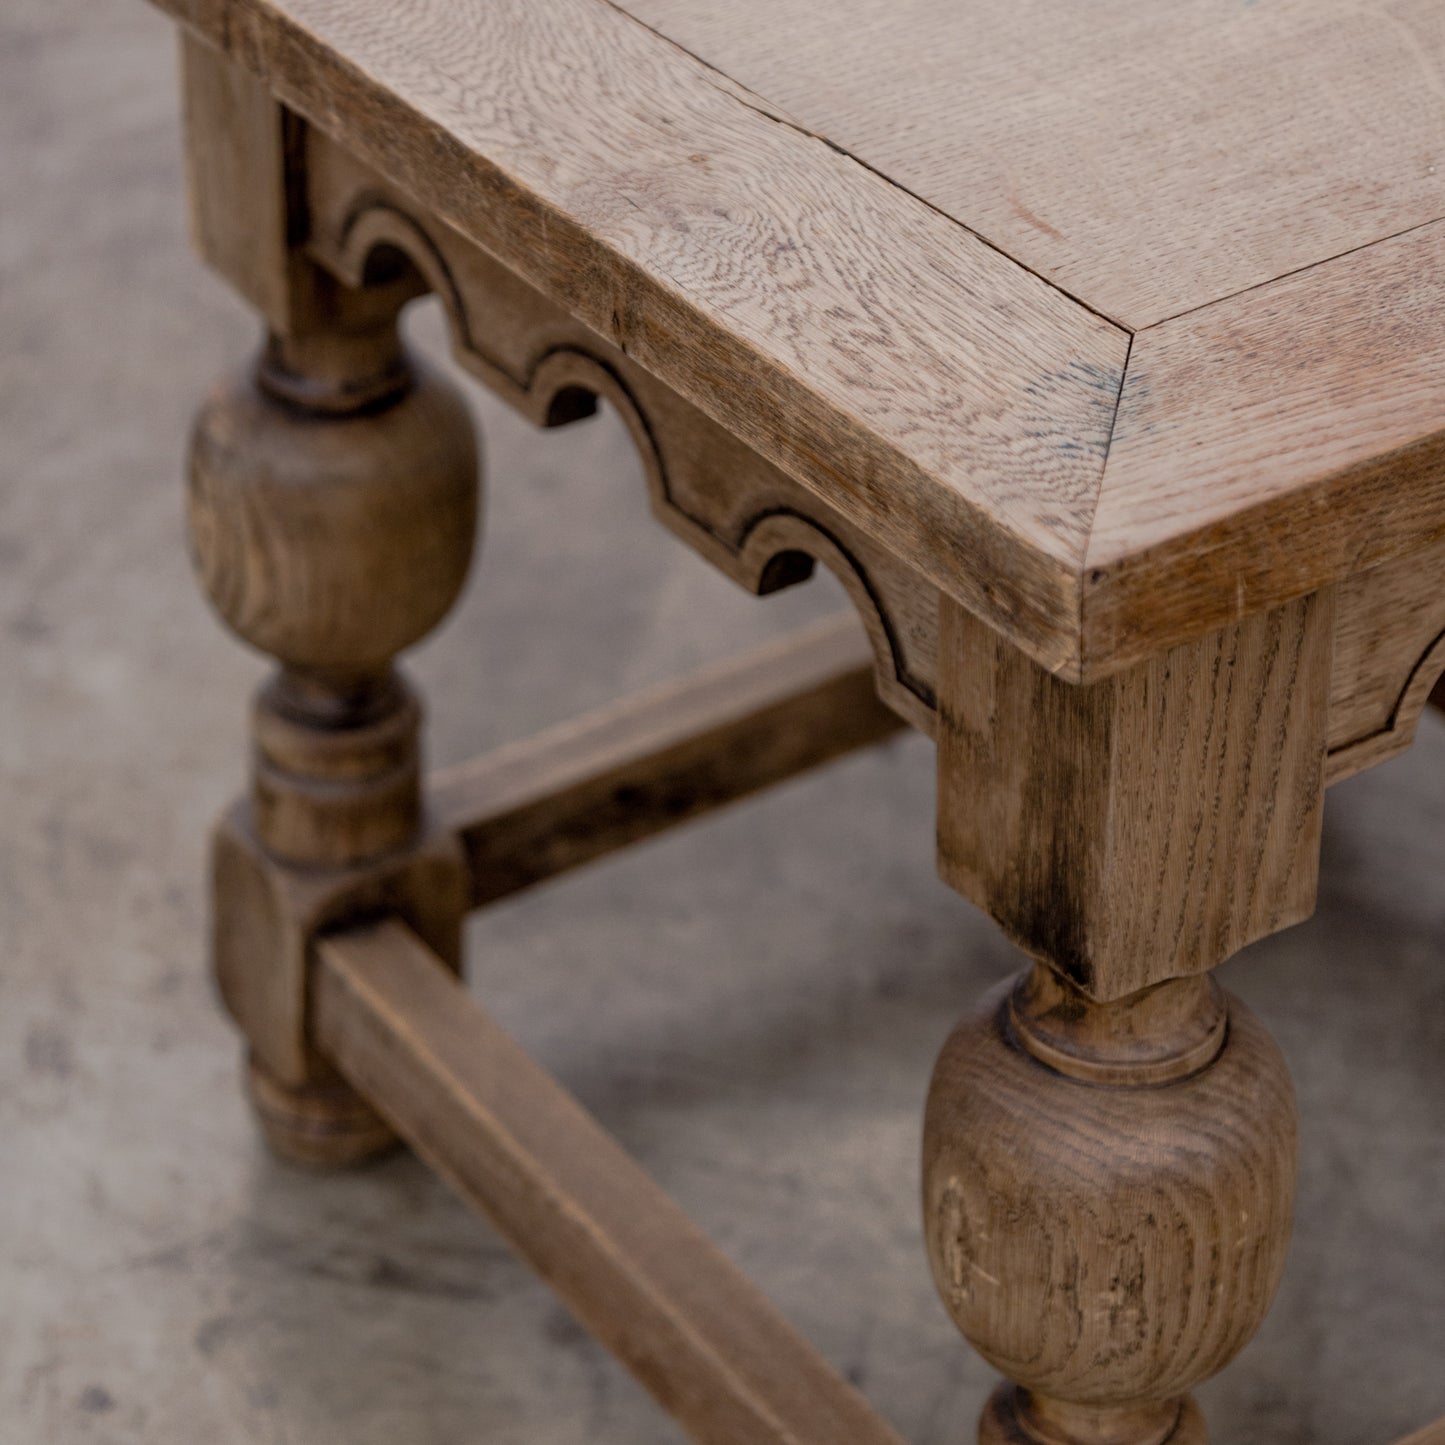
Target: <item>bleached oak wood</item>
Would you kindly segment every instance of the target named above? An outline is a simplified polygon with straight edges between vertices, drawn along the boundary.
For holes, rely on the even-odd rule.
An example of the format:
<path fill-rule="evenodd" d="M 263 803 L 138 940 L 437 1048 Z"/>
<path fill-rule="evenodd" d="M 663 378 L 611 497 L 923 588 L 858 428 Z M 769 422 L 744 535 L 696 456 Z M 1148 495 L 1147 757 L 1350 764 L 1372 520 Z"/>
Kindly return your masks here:
<path fill-rule="evenodd" d="M 1436 218 L 1445 213 L 1445 21 L 1436 0 L 1363 5 L 1350 0 L 1193 0 L 1187 5 L 1139 4 L 1132 0 L 1039 0 L 1023 5 L 1007 0 L 787 0 L 619 0 L 623 7 L 750 90 L 796 124 L 821 134 L 1121 324 L 1137 329 Z"/>
<path fill-rule="evenodd" d="M 655 1393 L 705 1441 L 895 1440 L 564 1096 L 446 980 L 466 902 L 491 900 L 893 729 L 855 637 L 827 628 L 766 658 L 628 702 L 441 779 L 422 828 L 415 706 L 390 665 L 450 604 L 471 550 L 473 450 L 456 400 L 409 366 L 394 329 L 400 307 L 429 288 L 444 299 L 460 360 L 534 421 L 558 425 L 610 402 L 633 432 L 660 520 L 740 583 L 766 593 L 829 565 L 863 618 L 883 703 L 940 739 L 940 867 L 1041 962 L 959 1027 L 929 1090 L 924 1221 L 941 1293 L 963 1332 L 1008 1373 L 980 1426 L 984 1445 L 1203 1445 L 1191 1387 L 1229 1359 L 1260 1322 L 1282 1265 L 1294 1178 L 1294 1107 L 1278 1051 L 1206 975 L 1224 956 L 1312 908 L 1323 785 L 1404 745 L 1445 658 L 1439 579 L 1445 556 L 1445 207 L 1433 160 L 1445 137 L 1445 14 L 1429 0 L 1177 7 L 860 0 L 704 7 L 695 0 L 162 0 L 184 22 L 190 169 L 200 250 L 271 322 L 258 370 L 203 410 L 194 453 L 192 529 L 201 574 L 227 621 L 283 665 L 257 707 L 252 798 L 217 834 L 217 956 L 223 991 L 253 1046 L 253 1095 L 277 1148 L 320 1163 L 357 1157 L 389 1137 L 368 1096 L 493 1215 Z M 637 20 L 697 30 L 700 59 Z"/>
<path fill-rule="evenodd" d="M 266 81 L 284 102 L 408 188 L 426 212 L 458 228 L 786 472 L 906 556 L 923 575 L 956 591 L 1053 666 L 1070 667 L 1078 569 L 1128 344 L 1124 334 L 855 161 L 759 112 L 706 69 L 602 0 L 498 0 L 359 7 L 346 0 L 164 0 L 163 7 Z"/>
<path fill-rule="evenodd" d="M 168 7 L 404 193 L 413 218 L 451 226 L 889 554 L 893 563 L 968 606 L 1054 672 L 1087 680 L 1421 546 L 1445 530 L 1440 406 L 1445 344 L 1440 327 L 1443 188 L 1429 176 L 1440 117 L 1411 101 L 1432 72 L 1442 22 L 1404 0 L 1380 23 L 1332 1 L 1219 11 L 1216 0 L 1185 17 L 1118 8 L 1118 27 L 1080 37 L 1074 7 L 984 7 L 906 12 L 860 0 L 851 13 L 863 33 L 901 29 L 925 79 L 962 45 L 982 86 L 952 86 L 961 96 L 992 95 L 1006 124 L 1020 97 L 1010 74 L 1048 73 L 1076 39 L 1148 125 L 1106 135 L 1119 186 L 1088 176 L 1069 147 L 1105 128 L 1052 130 L 1054 147 L 1028 147 L 1066 196 L 1126 197 L 1193 241 L 1150 266 L 1120 252 L 1136 218 L 1127 207 L 1101 210 L 1099 249 L 1131 283 L 1192 285 L 1190 267 L 1243 267 L 1165 310 L 1124 317 L 1133 337 L 1035 278 L 1021 249 L 1010 260 L 975 237 L 977 215 L 934 211 L 905 194 L 906 178 L 853 162 L 826 128 L 817 136 L 603 0 L 444 6 L 435 0 L 371 9 L 330 0 L 167 0 Z M 815 65 L 817 76 L 848 74 L 859 104 L 905 147 L 926 136 L 948 155 L 967 140 L 951 107 L 905 123 L 887 83 L 853 83 L 877 71 Z M 1380 130 L 1319 126 L 1348 59 L 1350 93 L 1367 98 Z M 769 18 L 771 35 L 804 22 L 846 56 L 855 27 L 796 4 Z M 1192 64 L 1217 77 L 1234 45 L 1259 44 L 1224 87 L 1180 82 Z M 1227 176 L 1171 163 L 1195 152 L 1220 159 Z M 1020 25 L 1029 26 L 1031 67 L 1017 68 Z"/>
<path fill-rule="evenodd" d="M 1083 605 L 1083 655 L 1117 664 L 1418 549 L 1445 533 L 1445 226 L 1443 221 L 1137 334 L 1088 548 Z"/>
<path fill-rule="evenodd" d="M 1445 545 L 1444 541 L 1351 578 L 1339 587 L 1330 710 L 1330 748 L 1326 781 L 1336 781 L 1402 752 L 1410 745 L 1426 702 L 1440 697 L 1445 668 Z"/>
<path fill-rule="evenodd" d="M 854 618 L 827 619 L 746 657 L 723 662 L 679 682 L 662 685 L 435 776 L 429 789 L 429 812 L 436 825 L 460 838 L 470 861 L 473 907 L 484 905 L 881 738 L 903 726 L 874 693 L 872 650 Z"/>
<path fill-rule="evenodd" d="M 414 934 L 395 920 L 321 941 L 315 985 L 317 1040 L 343 1074 L 472 1205 L 480 1209 L 595 1334 L 697 1441 L 713 1445 L 903 1445 L 899 1439 L 561 1086 L 500 1029 Z"/>
<path fill-rule="evenodd" d="M 215 270 L 277 330 L 287 330 L 292 307 L 293 221 L 289 213 L 286 175 L 297 164 L 302 127 L 265 84 L 192 35 L 181 34 L 181 73 L 186 142 L 187 184 L 193 245 Z"/>
<path fill-rule="evenodd" d="M 199 581 L 232 631 L 278 663 L 253 707 L 251 784 L 245 806 L 222 819 L 213 850 L 213 956 L 220 992 L 250 1043 L 252 1097 L 272 1148 L 294 1160 L 329 1165 L 352 1162 L 388 1144 L 389 1133 L 316 1055 L 308 1039 L 306 974 L 312 933 L 342 911 L 385 904 L 408 913 L 456 966 L 466 897 L 459 849 L 425 832 L 422 819 L 417 700 L 393 668 L 393 658 L 431 630 L 452 605 L 468 574 L 478 516 L 478 453 L 466 403 L 451 383 L 410 365 L 396 332 L 399 307 L 407 293 L 383 284 L 372 293 L 341 291 L 297 257 L 283 298 L 289 334 L 272 331 L 257 362 L 214 392 L 197 413 L 189 455 L 188 534 Z"/>
<path fill-rule="evenodd" d="M 407 193 L 319 132 L 307 139 L 304 182 L 308 253 L 353 287 L 402 256 L 421 284 L 439 295 L 449 320 L 454 354 L 475 376 L 537 425 L 562 424 L 590 412 L 597 398 L 610 404 L 626 422 L 643 464 L 652 512 L 671 531 L 745 588 L 764 593 L 807 577 L 814 560 L 829 568 L 844 585 L 874 644 L 880 693 L 913 726 L 932 732 L 938 592 L 913 567 L 637 364 L 621 347 L 595 333 L 457 231 L 421 213 Z"/>
<path fill-rule="evenodd" d="M 989 912 L 1022 948 L 1049 962 L 1094 1000 L 1113 1000 L 1169 979 L 1210 970 L 1244 945 L 1312 913 L 1317 876 L 1334 606 L 1331 594 L 1318 594 L 1179 648 L 1104 681 L 1080 687 L 1054 678 L 960 608 L 945 604 L 940 648 L 939 865 L 943 879 Z"/>
<path fill-rule="evenodd" d="M 938 1289 L 960 1330 L 1007 1378 L 983 1414 L 982 1445 L 1205 1445 L 1205 1424 L 1189 1392 L 1230 1360 L 1262 1323 L 1284 1267 L 1294 1192 L 1296 1121 L 1287 1068 L 1266 1033 L 1206 975 L 1232 952 L 1312 912 L 1318 867 L 1336 597 L 1328 590 L 1245 620 L 1092 684 L 1075 686 L 1052 676 L 971 615 L 945 600 L 940 630 L 939 863 L 943 878 L 987 910 L 1038 963 L 1028 975 L 986 997 L 945 1046 L 930 1087 L 924 1149 L 924 1225 Z"/>
<path fill-rule="evenodd" d="M 403 253 L 446 306 L 458 358 L 492 389 L 539 425 L 578 416 L 593 392 L 616 406 L 631 427 L 647 472 L 651 503 L 662 522 L 746 587 L 762 587 L 782 514 L 790 517 L 798 545 L 834 567 L 865 619 L 879 656 L 879 687 L 893 706 L 916 726 L 932 732 L 936 661 L 937 593 L 893 556 L 642 369 L 450 227 L 424 220 L 407 194 L 324 135 L 313 131 L 306 144 L 305 184 L 309 253 L 354 284 L 362 282 L 369 260 L 386 249 Z M 1342 588 L 1330 713 L 1330 782 L 1407 747 L 1413 732 L 1417 687 L 1404 693 L 1426 649 L 1445 625 L 1441 588 L 1430 581 L 1445 565 L 1437 547 L 1357 574 Z M 1302 426 L 1300 439 L 1318 446 L 1318 438 Z M 758 516 L 773 517 L 763 529 L 752 526 Z"/>
<path fill-rule="evenodd" d="M 1230 1361 L 1261 1324 L 1281 1277 L 1290 1233 L 1297 1149 L 1296 1110 L 1285 1061 L 1265 1030 L 1236 999 L 1228 999 L 1225 1029 L 1221 994 L 1178 979 L 1117 1005 L 1098 1006 L 1039 964 L 1043 987 L 1006 984 L 985 997 L 945 1043 L 930 1086 L 924 1133 L 924 1225 L 939 1293 L 962 1332 L 1009 1379 L 984 1414 L 981 1445 L 1205 1445 L 1204 1423 L 1188 1392 Z M 1191 1017 L 1209 1019 L 1212 1047 L 1201 1058 Z M 1047 1062 L 1032 1047 L 1040 1026 L 1054 1035 Z"/>
<path fill-rule="evenodd" d="M 939 864 L 944 879 L 982 905 L 1039 964 L 982 1001 L 945 1045 L 930 1086 L 924 1145 L 924 1222 L 936 1283 L 959 1329 L 1007 1378 L 983 1414 L 982 1445 L 1205 1445 L 1205 1424 L 1189 1392 L 1231 1360 L 1262 1323 L 1284 1268 L 1294 1195 L 1296 1121 L 1287 1068 L 1267 1034 L 1206 975 L 1241 946 L 1313 911 L 1322 811 L 1335 597 L 1325 592 L 1247 620 L 1087 686 L 1059 681 L 964 611 L 945 601 L 940 635 Z"/>

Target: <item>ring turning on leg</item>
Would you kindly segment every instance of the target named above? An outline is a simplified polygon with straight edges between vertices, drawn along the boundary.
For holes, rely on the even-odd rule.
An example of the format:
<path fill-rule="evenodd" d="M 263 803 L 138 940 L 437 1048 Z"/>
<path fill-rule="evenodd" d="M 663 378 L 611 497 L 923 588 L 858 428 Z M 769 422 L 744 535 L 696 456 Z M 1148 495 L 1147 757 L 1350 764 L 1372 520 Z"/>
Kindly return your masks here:
<path fill-rule="evenodd" d="M 220 990 L 251 1045 L 251 1092 L 268 1141 L 282 1155 L 312 1163 L 346 1164 L 386 1145 L 391 1132 L 310 1047 L 305 1016 L 307 955 L 337 898 L 375 871 L 387 906 L 411 912 L 444 957 L 454 958 L 467 893 L 459 871 L 439 856 L 396 881 L 423 845 L 417 698 L 392 666 L 396 654 L 428 633 L 450 609 L 467 575 L 478 522 L 477 449 L 465 403 L 454 387 L 408 361 L 397 336 L 395 298 L 344 292 L 318 281 L 316 312 L 297 336 L 272 336 L 252 372 L 210 398 L 198 416 L 191 449 L 189 521 L 194 559 L 204 587 L 229 627 L 280 664 L 254 703 L 252 785 L 247 803 L 221 824 L 215 845 L 215 950 Z"/>
<path fill-rule="evenodd" d="M 987 910 L 1038 964 L 965 1017 L 943 1049 L 930 1088 L 924 1135 L 925 1231 L 938 1290 L 959 1329 L 1008 1379 L 986 1409 L 980 1439 L 989 1445 L 1202 1445 L 1205 1427 L 1188 1393 L 1241 1350 L 1263 1320 L 1283 1270 L 1291 1222 L 1297 1151 L 1294 1098 L 1283 1058 L 1259 1022 L 1213 980 L 1212 969 L 1250 942 L 1309 915 L 1316 895 L 1334 600 L 1325 592 L 1256 616 L 1091 684 L 1069 684 L 1023 656 L 960 608 L 945 606 L 940 637 L 939 858 L 944 878 Z"/>
<path fill-rule="evenodd" d="M 1280 1279 L 1289 1239 L 1296 1162 L 1295 1103 L 1284 1060 L 1258 1020 L 1206 978 L 1166 983 L 1111 1005 L 1092 1004 L 1041 964 L 1024 978 L 988 996 L 946 1043 L 932 1081 L 925 1124 L 924 1187 L 926 1231 L 935 1281 L 959 1329 L 1011 1381 L 991 1401 L 979 1438 L 988 1445 L 1197 1445 L 1206 1435 L 1187 1391 L 1222 1368 L 1261 1324 Z"/>

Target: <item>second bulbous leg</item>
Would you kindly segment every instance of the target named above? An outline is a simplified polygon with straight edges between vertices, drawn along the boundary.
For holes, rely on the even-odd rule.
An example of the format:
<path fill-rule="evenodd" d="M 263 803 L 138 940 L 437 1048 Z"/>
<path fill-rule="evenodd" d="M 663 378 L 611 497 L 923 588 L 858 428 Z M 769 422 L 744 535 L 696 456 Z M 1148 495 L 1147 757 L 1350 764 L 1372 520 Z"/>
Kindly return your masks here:
<path fill-rule="evenodd" d="M 454 387 L 409 360 L 397 335 L 397 303 L 383 293 L 348 292 L 317 279 L 317 301 L 303 335 L 270 338 L 253 368 L 207 400 L 197 419 L 191 450 L 189 519 L 194 559 L 204 587 L 228 626 L 279 664 L 255 702 L 250 796 L 217 834 L 216 959 L 223 994 L 249 1040 L 251 1092 L 268 1139 L 278 1152 L 310 1163 L 346 1163 L 385 1147 L 391 1132 L 307 1045 L 305 1021 L 305 899 L 335 880 L 414 849 L 422 831 L 418 700 L 392 665 L 397 654 L 432 630 L 452 605 L 468 573 L 478 520 L 478 453 L 466 405 Z"/>

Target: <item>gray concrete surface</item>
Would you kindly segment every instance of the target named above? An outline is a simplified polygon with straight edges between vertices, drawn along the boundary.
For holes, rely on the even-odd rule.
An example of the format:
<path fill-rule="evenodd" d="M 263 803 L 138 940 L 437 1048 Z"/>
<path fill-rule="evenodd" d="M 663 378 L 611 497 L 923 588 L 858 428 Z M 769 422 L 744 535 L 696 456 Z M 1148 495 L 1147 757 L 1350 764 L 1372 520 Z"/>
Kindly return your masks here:
<path fill-rule="evenodd" d="M 181 535 L 178 474 L 188 414 L 204 384 L 250 348 L 252 321 L 191 259 L 185 247 L 170 34 L 138 0 L 6 0 L 0 11 L 0 1115 L 0 1441 L 237 1445 L 648 1445 L 676 1432 L 481 1224 L 406 1156 L 354 1175 L 316 1179 L 273 1162 L 260 1151 L 235 1087 L 236 1040 L 217 1010 L 204 969 L 202 869 L 207 822 L 241 780 L 244 700 L 261 664 L 221 634 L 191 587 Z M 878 751 L 483 916 L 474 928 L 475 987 L 918 1445 L 966 1443 L 990 1377 L 953 1334 L 926 1278 L 915 1204 L 919 1111 L 932 1056 L 963 1004 L 1015 962 L 989 924 L 936 882 L 931 861 L 931 749 L 916 738 Z M 1302 1097 L 1304 1158 L 1298 1235 L 1286 1284 L 1265 1332 L 1205 1395 L 1219 1443 L 1382 1445 L 1445 1409 L 1445 731 L 1430 720 L 1413 754 L 1331 797 L 1321 908 L 1315 920 L 1230 964 L 1227 978 L 1267 1019 L 1289 1055 Z M 614 418 L 542 437 L 478 397 L 490 449 L 492 500 L 484 562 L 455 618 L 413 661 L 434 705 L 433 756 L 448 761 L 784 627 L 840 601 L 825 585 L 760 604 L 740 594 L 645 521 L 640 473 Z"/>

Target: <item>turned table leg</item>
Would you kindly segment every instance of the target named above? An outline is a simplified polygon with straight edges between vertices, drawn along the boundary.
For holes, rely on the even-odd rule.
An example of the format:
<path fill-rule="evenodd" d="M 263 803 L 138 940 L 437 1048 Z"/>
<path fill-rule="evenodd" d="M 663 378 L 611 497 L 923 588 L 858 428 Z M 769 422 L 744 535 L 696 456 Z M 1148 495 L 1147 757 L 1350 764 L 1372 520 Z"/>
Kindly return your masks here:
<path fill-rule="evenodd" d="M 477 454 L 467 407 L 454 387 L 408 360 L 396 330 L 404 289 L 347 291 L 312 272 L 304 314 L 290 336 L 272 333 L 250 372 L 211 396 L 199 413 L 191 449 L 189 521 L 194 558 L 201 582 L 229 627 L 279 663 L 255 701 L 250 796 L 218 829 L 215 858 L 215 951 L 221 992 L 249 1040 L 251 1094 L 268 1141 L 281 1155 L 323 1165 L 363 1158 L 391 1142 L 391 1131 L 310 1047 L 305 1019 L 307 950 L 339 897 L 357 912 L 356 884 L 376 874 L 375 903 L 398 906 L 406 892 L 433 924 L 433 942 L 454 961 L 466 890 L 463 872 L 439 853 L 402 883 L 396 860 L 424 851 L 418 743 L 420 705 L 392 659 L 440 621 L 464 584 L 477 521 Z"/>
<path fill-rule="evenodd" d="M 1207 979 L 1172 981 L 1115 1004 L 1092 1004 L 1043 963 L 990 997 L 954 1031 L 935 1070 L 925 1127 L 925 1183 L 930 1251 L 935 1275 L 958 1327 L 1011 1380 L 993 1398 L 980 1439 L 1086 1445 L 1181 1445 L 1206 1439 L 1187 1390 L 1225 1365 L 1260 1325 L 1279 1280 L 1288 1241 L 1296 1153 L 1293 1094 L 1283 1059 L 1256 1018 Z"/>
<path fill-rule="evenodd" d="M 943 621 L 939 844 L 943 877 L 990 912 L 1038 962 L 982 1001 L 945 1044 L 930 1087 L 924 1142 L 925 1231 L 938 1290 L 961 1332 L 1005 1377 L 979 1427 L 983 1445 L 1201 1445 L 1207 1434 L 1189 1390 L 1224 1366 L 1259 1328 L 1278 1284 L 1287 1252 L 1296 1170 L 1296 1110 L 1284 1059 L 1260 1023 L 1208 973 L 1241 945 L 1308 915 L 1317 871 L 1332 599 L 1316 595 L 1086 688 L 1059 682 L 957 610 Z"/>

